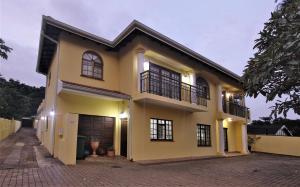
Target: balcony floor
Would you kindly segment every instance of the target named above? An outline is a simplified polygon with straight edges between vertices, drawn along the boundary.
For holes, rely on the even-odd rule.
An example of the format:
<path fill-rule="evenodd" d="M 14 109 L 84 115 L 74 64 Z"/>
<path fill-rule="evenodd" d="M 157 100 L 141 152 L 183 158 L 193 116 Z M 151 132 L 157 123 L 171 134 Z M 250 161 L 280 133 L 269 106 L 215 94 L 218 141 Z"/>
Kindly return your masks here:
<path fill-rule="evenodd" d="M 187 102 L 169 98 L 145 92 L 144 93 L 140 93 L 133 97 L 133 101 L 139 102 L 143 102 L 151 104 L 158 105 L 166 107 L 169 107 L 186 111 L 193 112 L 207 112 L 207 106 L 199 105 L 192 103 Z"/>

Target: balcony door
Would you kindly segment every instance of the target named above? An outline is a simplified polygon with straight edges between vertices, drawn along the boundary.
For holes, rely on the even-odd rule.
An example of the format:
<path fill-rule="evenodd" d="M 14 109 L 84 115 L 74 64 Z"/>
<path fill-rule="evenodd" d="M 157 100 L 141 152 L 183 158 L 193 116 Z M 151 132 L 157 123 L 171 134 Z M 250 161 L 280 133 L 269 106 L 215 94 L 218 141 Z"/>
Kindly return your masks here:
<path fill-rule="evenodd" d="M 174 71 L 168 69 L 152 63 L 150 63 L 150 76 L 151 78 L 150 83 L 150 87 L 151 93 L 174 99 L 180 100 L 180 86 L 181 78 L 180 73 L 178 73 Z"/>

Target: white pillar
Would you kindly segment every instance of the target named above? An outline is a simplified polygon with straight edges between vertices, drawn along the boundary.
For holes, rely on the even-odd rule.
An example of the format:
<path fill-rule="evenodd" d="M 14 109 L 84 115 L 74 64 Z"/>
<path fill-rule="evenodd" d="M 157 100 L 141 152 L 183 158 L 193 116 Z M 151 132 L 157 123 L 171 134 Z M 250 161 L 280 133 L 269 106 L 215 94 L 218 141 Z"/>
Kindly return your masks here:
<path fill-rule="evenodd" d="M 223 105 L 222 101 L 223 103 L 222 94 L 222 87 L 219 83 L 219 85 L 217 85 L 217 96 L 218 108 L 218 112 L 223 112 Z"/>
<path fill-rule="evenodd" d="M 223 124 L 223 120 L 218 120 L 217 123 L 217 128 L 218 142 L 217 151 L 219 155 L 225 155 L 224 148 L 224 135 Z"/>
<path fill-rule="evenodd" d="M 249 153 L 248 148 L 248 141 L 247 130 L 247 126 L 246 124 L 242 124 L 241 126 L 242 138 L 242 152 L 243 154 L 247 154 Z"/>
<path fill-rule="evenodd" d="M 138 85 L 138 89 L 140 92 L 140 73 L 142 73 L 144 68 L 143 69 L 143 64 L 145 60 L 144 54 L 145 52 L 145 50 L 141 48 L 140 48 L 136 50 L 137 54 L 137 69 Z"/>
<path fill-rule="evenodd" d="M 196 73 L 194 72 L 192 72 L 190 76 L 191 76 L 191 85 L 196 86 Z"/>

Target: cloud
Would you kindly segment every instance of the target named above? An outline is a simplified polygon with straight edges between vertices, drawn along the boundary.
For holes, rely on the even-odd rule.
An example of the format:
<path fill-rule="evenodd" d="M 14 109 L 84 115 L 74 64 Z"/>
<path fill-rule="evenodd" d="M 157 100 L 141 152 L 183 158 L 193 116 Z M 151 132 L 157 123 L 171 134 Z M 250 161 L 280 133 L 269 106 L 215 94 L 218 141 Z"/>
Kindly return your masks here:
<path fill-rule="evenodd" d="M 30 85 L 37 86 L 44 86 L 45 84 L 45 78 L 43 75 L 36 73 L 35 69 L 37 60 L 36 55 L 37 57 L 37 51 L 33 49 L 35 48 L 25 47 L 23 46 L 10 41 L 9 40 L 10 45 L 13 49 L 13 51 L 12 52 L 8 54 L 8 60 L 2 60 L 0 63 L 0 74 L 7 78 L 12 78 L 19 81 Z"/>

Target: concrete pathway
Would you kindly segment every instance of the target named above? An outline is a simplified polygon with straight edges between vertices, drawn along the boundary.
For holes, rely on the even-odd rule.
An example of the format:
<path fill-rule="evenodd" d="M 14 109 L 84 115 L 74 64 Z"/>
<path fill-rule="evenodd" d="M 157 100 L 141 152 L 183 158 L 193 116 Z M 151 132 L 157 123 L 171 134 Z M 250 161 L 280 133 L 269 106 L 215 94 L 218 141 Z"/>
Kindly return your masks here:
<path fill-rule="evenodd" d="M 31 128 L 22 128 L 15 134 L 11 135 L 0 143 L 0 169 L 13 169 L 32 168 L 36 168 L 41 167 L 48 166 L 59 163 L 56 159 L 51 158 L 49 154 L 44 147 L 40 145 L 35 135 L 35 130 Z M 37 158 L 38 155 L 38 160 Z"/>
<path fill-rule="evenodd" d="M 185 186 L 256 186 L 300 186 L 300 158 L 294 157 L 255 153 L 248 156 L 197 160 L 183 162 L 151 165 L 142 165 L 122 159 L 100 161 L 79 161 L 76 166 L 65 166 L 55 159 L 51 158 L 49 154 L 38 142 L 34 135 L 35 133 L 33 129 L 21 129 L 18 133 L 12 136 L 0 143 L 0 186 L 135 186 L 149 186 L 162 187 Z"/>

